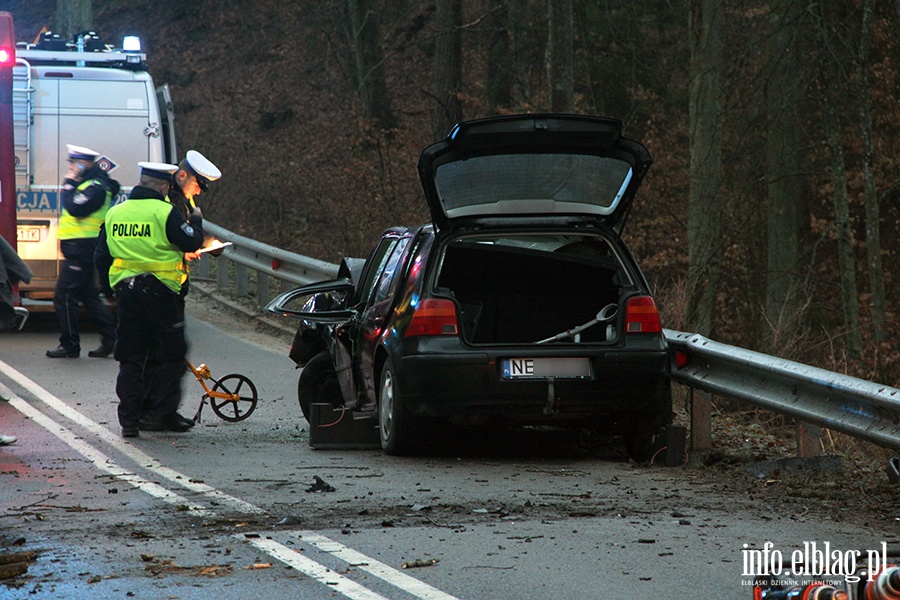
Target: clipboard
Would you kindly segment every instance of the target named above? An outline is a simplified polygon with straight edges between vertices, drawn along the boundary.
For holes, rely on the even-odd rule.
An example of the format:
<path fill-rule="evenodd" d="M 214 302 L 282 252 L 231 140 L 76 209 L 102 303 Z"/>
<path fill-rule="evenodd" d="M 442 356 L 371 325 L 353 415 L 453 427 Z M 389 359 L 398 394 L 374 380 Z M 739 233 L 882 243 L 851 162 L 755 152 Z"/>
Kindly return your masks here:
<path fill-rule="evenodd" d="M 224 243 L 219 243 L 208 247 L 202 248 L 197 251 L 197 254 L 202 254 L 213 251 L 218 250 L 234 244 L 231 242 L 222 242 Z"/>

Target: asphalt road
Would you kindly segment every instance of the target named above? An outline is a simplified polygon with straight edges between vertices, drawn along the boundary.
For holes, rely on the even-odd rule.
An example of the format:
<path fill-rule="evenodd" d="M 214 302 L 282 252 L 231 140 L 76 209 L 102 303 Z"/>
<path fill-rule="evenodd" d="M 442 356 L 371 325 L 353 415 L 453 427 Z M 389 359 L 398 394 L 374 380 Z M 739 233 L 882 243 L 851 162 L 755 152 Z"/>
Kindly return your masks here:
<path fill-rule="evenodd" d="M 568 435 L 550 430 L 455 431 L 434 440 L 434 448 L 419 457 L 388 457 L 375 450 L 312 450 L 307 427 L 295 399 L 297 372 L 287 357 L 289 335 L 271 336 L 204 306 L 195 306 L 188 324 L 191 361 L 210 365 L 213 377 L 239 372 L 255 382 L 260 398 L 257 410 L 246 421 L 227 423 L 205 408 L 202 422 L 188 433 L 143 433 L 139 439 L 122 440 L 115 418 L 114 380 L 118 365 L 111 359 L 46 359 L 43 353 L 57 343 L 54 323 L 33 319 L 23 332 L 0 334 L 0 398 L 0 432 L 19 436 L 18 444 L 0 447 L 0 556 L 34 550 L 26 575 L 0 581 L 0 598 L 253 598 L 469 598 L 753 598 L 744 573 L 748 549 L 769 548 L 784 555 L 784 569 L 791 569 L 790 554 L 812 542 L 843 552 L 862 550 L 857 566 L 865 568 L 866 550 L 897 542 L 896 522 L 848 520 L 842 509 L 814 497 L 761 501 L 711 470 L 630 464 L 614 439 L 587 452 Z M 198 383 L 186 375 L 182 414 L 193 415 L 203 394 Z M 91 348 L 97 334 L 86 333 L 85 350 Z"/>

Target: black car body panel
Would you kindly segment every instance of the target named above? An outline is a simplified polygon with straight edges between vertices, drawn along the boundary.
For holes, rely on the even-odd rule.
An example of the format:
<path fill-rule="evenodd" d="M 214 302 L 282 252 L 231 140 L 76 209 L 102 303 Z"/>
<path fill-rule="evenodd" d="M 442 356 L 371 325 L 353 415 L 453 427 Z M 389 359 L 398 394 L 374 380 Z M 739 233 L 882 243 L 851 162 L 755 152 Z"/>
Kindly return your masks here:
<path fill-rule="evenodd" d="M 631 455 L 644 458 L 651 436 L 671 418 L 670 356 L 649 286 L 617 230 L 651 161 L 643 146 L 621 137 L 619 121 L 591 117 L 528 115 L 461 123 L 446 140 L 425 148 L 418 165 L 435 224 L 387 229 L 366 260 L 344 259 L 336 281 L 309 285 L 284 293 L 270 303 L 269 310 L 301 319 L 290 356 L 301 365 L 320 352 L 328 352 L 341 395 L 329 401 L 355 411 L 378 413 L 384 449 L 390 453 L 409 452 L 424 442 L 421 426 L 433 418 L 465 423 L 492 420 L 524 424 L 554 424 L 623 432 Z M 474 160 L 500 155 L 505 174 L 493 189 L 480 166 L 475 173 L 480 196 L 465 189 L 463 181 L 441 182 L 441 168 L 468 165 L 452 174 L 463 178 Z M 580 168 L 522 174 L 524 188 L 512 176 L 524 157 L 555 165 L 553 154 Z M 611 168 L 612 176 L 583 176 L 581 154 Z M 526 189 L 536 197 L 517 198 L 508 193 Z M 601 195 L 573 197 L 574 192 Z"/>

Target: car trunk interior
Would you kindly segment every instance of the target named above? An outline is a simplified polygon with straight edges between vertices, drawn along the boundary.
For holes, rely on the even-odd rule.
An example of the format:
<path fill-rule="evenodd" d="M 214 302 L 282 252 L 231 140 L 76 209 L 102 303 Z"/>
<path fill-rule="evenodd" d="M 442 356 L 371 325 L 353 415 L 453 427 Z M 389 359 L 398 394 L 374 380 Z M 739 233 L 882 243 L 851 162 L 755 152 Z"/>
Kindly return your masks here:
<path fill-rule="evenodd" d="M 527 243 L 523 238 L 520 244 L 490 243 L 478 238 L 461 239 L 450 243 L 446 248 L 435 292 L 439 295 L 448 295 L 458 301 L 463 339 L 472 344 L 536 343 L 581 325 L 595 318 L 605 306 L 619 303 L 624 277 L 619 271 L 621 266 L 604 240 L 573 236 L 563 244 L 553 237 L 553 243 Z M 616 333 L 604 323 L 598 323 L 580 334 L 581 343 L 613 341 Z M 561 343 L 573 342 L 568 338 Z M 609 323 L 617 323 L 614 317 Z"/>

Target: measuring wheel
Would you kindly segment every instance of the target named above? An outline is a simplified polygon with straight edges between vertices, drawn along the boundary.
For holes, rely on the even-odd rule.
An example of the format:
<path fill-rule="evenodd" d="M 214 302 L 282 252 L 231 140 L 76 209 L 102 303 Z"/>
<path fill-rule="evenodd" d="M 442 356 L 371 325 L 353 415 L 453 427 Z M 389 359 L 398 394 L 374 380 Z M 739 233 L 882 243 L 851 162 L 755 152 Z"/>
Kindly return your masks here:
<path fill-rule="evenodd" d="M 209 395 L 209 401 L 213 410 L 219 417 L 227 421 L 234 422 L 240 421 L 250 416 L 256 408 L 258 397 L 256 387 L 249 378 L 240 374 L 229 374 L 217 380 L 212 389 L 213 393 L 217 392 L 230 395 L 238 399 L 224 399 Z"/>

